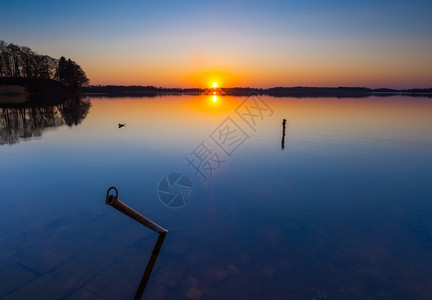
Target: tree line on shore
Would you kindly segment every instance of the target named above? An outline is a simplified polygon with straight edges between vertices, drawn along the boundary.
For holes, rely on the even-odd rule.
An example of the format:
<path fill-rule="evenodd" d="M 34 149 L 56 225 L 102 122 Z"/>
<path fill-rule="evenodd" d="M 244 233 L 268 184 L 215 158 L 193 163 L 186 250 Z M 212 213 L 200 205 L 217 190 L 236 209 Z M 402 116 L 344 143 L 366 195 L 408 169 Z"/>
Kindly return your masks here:
<path fill-rule="evenodd" d="M 74 60 L 64 58 L 63 56 L 59 59 L 53 58 L 47 55 L 41 55 L 25 46 L 20 46 L 0 40 L 0 78 L 33 79 L 50 79 L 59 82 L 65 86 L 71 88 L 79 88 L 88 85 L 89 80 L 81 67 Z"/>

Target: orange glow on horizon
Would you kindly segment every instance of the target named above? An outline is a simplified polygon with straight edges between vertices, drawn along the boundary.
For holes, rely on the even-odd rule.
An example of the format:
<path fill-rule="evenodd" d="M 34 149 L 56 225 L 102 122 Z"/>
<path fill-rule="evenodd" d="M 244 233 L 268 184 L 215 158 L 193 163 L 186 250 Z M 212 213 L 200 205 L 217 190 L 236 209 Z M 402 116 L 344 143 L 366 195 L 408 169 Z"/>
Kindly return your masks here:
<path fill-rule="evenodd" d="M 410 61 L 400 61 L 396 64 L 387 60 L 378 61 L 371 58 L 368 63 L 346 57 L 343 63 L 336 64 L 331 60 L 309 59 L 287 60 L 282 62 L 272 61 L 265 63 L 258 61 L 248 62 L 245 57 L 245 62 L 228 60 L 219 67 L 208 67 L 204 65 L 191 66 L 186 63 L 171 64 L 161 61 L 149 61 L 144 59 L 140 62 L 133 62 L 125 58 L 123 61 L 115 61 L 107 65 L 104 61 L 84 60 L 82 65 L 93 85 L 151 85 L 159 87 L 204 88 L 214 88 L 212 83 L 217 83 L 217 87 L 246 87 L 267 88 L 279 86 L 291 87 L 296 86 L 315 87 L 360 86 L 374 88 L 386 87 L 391 88 L 414 88 L 429 87 L 432 71 L 428 64 L 421 64 Z"/>
<path fill-rule="evenodd" d="M 103 51 L 106 47 L 99 46 L 92 50 L 84 53 L 78 60 L 93 85 L 151 85 L 159 87 L 200 88 L 212 88 L 212 83 L 216 82 L 219 88 L 243 87 L 267 88 L 280 86 L 291 87 L 295 86 L 316 87 L 360 86 L 374 88 L 410 88 L 431 87 L 432 65 L 428 55 L 432 47 L 424 41 L 414 40 L 399 47 L 400 40 L 389 39 L 387 44 L 378 47 L 380 40 L 371 39 L 370 43 L 360 45 L 357 40 L 333 44 L 324 39 L 319 39 L 312 41 L 300 39 L 295 44 L 293 40 L 289 44 L 281 41 L 281 47 L 275 47 L 271 54 L 266 53 L 268 47 L 259 51 L 259 46 L 265 47 L 265 43 L 258 43 L 257 48 L 249 47 L 249 51 L 244 51 L 241 44 L 231 48 L 221 47 L 213 51 L 191 47 L 181 53 L 172 52 L 168 46 L 166 52 L 150 51 L 143 54 L 144 45 L 138 44 L 125 56 L 118 58 L 115 51 Z M 366 48 L 360 52 L 361 46 Z"/>
<path fill-rule="evenodd" d="M 340 69 L 335 71 L 330 68 L 314 69 L 307 66 L 292 68 L 288 71 L 281 69 L 264 70 L 258 74 L 252 72 L 247 68 L 236 75 L 229 73 L 214 71 L 208 71 L 190 75 L 187 70 L 161 70 L 157 68 L 141 68 L 122 66 L 101 67 L 92 65 L 85 68 L 92 85 L 151 85 L 159 87 L 206 88 L 213 87 L 213 82 L 217 82 L 217 87 L 245 87 L 268 88 L 278 86 L 292 87 L 296 86 L 315 87 L 360 86 L 374 88 L 386 87 L 391 88 L 424 88 L 430 86 L 430 82 L 424 79 L 429 77 L 429 73 L 423 70 L 419 74 L 407 67 L 405 72 L 395 72 L 388 68 L 372 72 L 368 68 L 359 66 L 354 68 L 356 71 Z M 412 75 L 408 80 L 406 74 Z"/>
<path fill-rule="evenodd" d="M 220 87 L 234 87 L 241 83 L 242 79 L 238 76 L 233 74 L 234 73 L 218 70 L 209 70 L 207 71 L 199 72 L 189 77 L 189 81 L 192 86 L 202 88 L 208 88 L 209 86 L 213 88 Z"/>

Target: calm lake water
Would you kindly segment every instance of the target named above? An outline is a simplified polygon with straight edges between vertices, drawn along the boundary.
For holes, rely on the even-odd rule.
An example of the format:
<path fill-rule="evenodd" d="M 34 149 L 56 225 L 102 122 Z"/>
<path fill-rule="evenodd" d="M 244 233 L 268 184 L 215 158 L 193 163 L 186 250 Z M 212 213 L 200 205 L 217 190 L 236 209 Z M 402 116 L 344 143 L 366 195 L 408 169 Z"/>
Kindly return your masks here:
<path fill-rule="evenodd" d="M 22 111 L 1 109 L 0 182 L 0 299 L 132 299 L 157 239 L 156 234 L 104 203 L 107 187 L 116 186 L 119 190 L 119 199 L 169 230 L 144 295 L 152 299 L 432 299 L 432 99 L 397 96 L 354 99 L 320 98 L 224 97 L 202 96 L 126 97 L 84 97 L 80 103 L 26 111 L 24 127 Z M 172 193 L 186 192 L 186 205 L 161 203 L 158 194 L 158 183 L 169 173 L 183 173 L 193 183 L 193 192 L 178 189 Z M 285 148 L 281 147 L 282 119 L 286 119 Z M 118 123 L 127 123 L 120 129 Z"/>

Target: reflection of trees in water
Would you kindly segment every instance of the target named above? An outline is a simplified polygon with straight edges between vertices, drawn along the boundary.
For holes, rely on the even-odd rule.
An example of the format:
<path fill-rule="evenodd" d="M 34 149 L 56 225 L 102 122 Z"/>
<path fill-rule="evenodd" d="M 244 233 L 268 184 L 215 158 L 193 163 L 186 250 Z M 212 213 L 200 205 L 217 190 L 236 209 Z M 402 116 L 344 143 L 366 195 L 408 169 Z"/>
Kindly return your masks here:
<path fill-rule="evenodd" d="M 75 99 L 70 98 L 58 106 L 61 113 L 63 119 L 66 124 L 70 127 L 74 125 L 76 126 L 80 124 L 84 120 L 88 113 L 89 109 L 91 105 L 90 101 L 77 98 Z"/>
<path fill-rule="evenodd" d="M 69 126 L 78 125 L 82 122 L 87 115 L 91 105 L 88 100 L 83 100 L 78 97 L 69 98 L 60 104 L 52 106 L 11 107 L 5 108 L 0 108 L 0 145 L 7 144 L 13 144 L 18 142 L 22 139 L 27 139 L 35 137 L 41 137 L 43 132 L 48 129 L 57 127 L 65 124 Z"/>

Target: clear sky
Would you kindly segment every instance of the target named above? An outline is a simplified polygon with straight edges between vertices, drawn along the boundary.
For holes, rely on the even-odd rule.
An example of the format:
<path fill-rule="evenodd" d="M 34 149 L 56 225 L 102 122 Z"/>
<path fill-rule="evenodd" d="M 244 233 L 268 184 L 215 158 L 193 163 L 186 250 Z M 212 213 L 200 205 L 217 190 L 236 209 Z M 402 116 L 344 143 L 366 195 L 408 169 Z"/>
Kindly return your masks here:
<path fill-rule="evenodd" d="M 123 84 L 152 85 L 170 87 L 204 87 L 216 80 L 220 86 L 251 86 L 260 87 L 283 86 L 359 86 L 400 88 L 432 86 L 432 1 L 372 1 L 366 0 L 324 1 L 234 1 L 167 1 L 129 1 L 87 0 L 83 1 L 9 0 L 2 3 L 0 9 L 0 39 L 17 44 L 28 46 L 39 53 L 58 58 L 63 55 L 74 60 L 84 68 L 92 84 Z"/>

